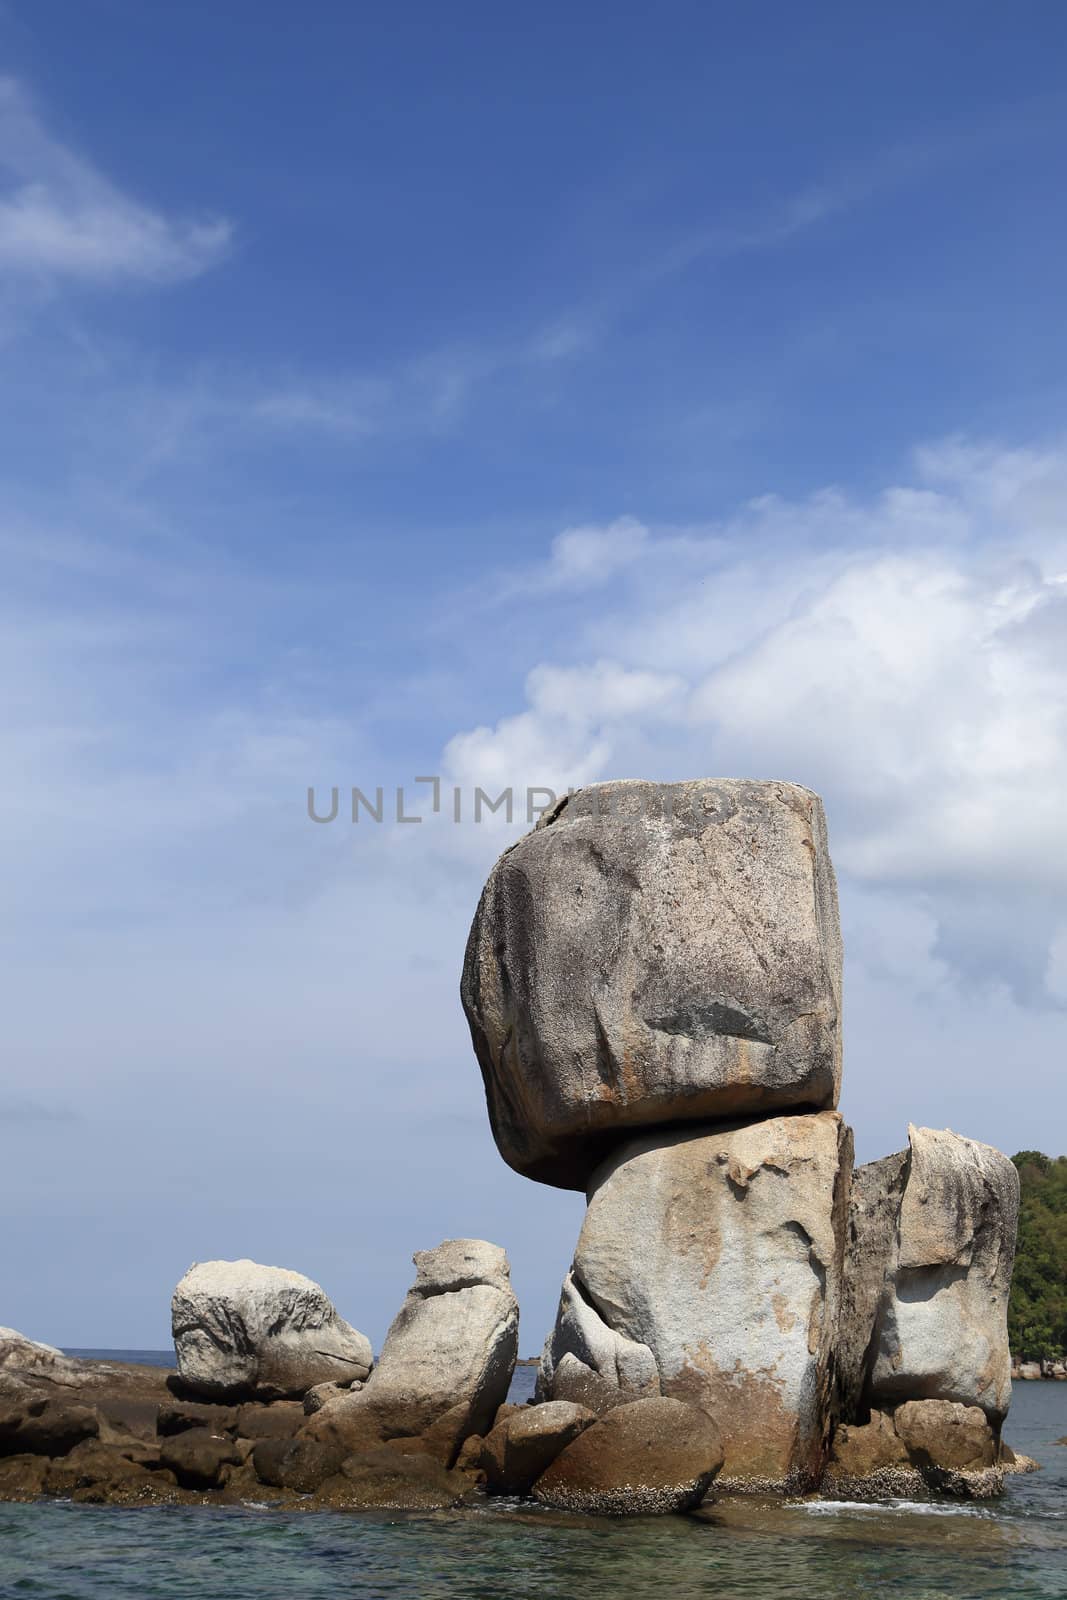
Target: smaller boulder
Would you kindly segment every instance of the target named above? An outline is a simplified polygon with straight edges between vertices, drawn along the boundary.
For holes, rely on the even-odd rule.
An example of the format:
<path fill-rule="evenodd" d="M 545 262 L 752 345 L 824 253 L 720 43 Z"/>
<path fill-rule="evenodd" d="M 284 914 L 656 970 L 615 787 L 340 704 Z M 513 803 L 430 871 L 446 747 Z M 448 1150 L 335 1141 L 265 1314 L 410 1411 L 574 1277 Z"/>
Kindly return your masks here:
<path fill-rule="evenodd" d="M 573 1403 L 602 1416 L 616 1407 L 633 1400 L 634 1396 L 626 1392 L 599 1372 L 592 1369 L 571 1353 L 567 1351 L 555 1366 L 546 1398 Z"/>
<path fill-rule="evenodd" d="M 0 1455 L 31 1454 L 50 1457 L 65 1455 L 84 1439 L 98 1436 L 100 1429 L 99 1417 L 95 1409 L 61 1399 L 37 1396 L 0 1414 Z"/>
<path fill-rule="evenodd" d="M 360 1391 L 363 1387 L 362 1381 L 355 1381 L 351 1385 L 337 1382 L 329 1382 L 313 1386 L 306 1393 L 303 1398 L 303 1411 L 306 1416 L 314 1415 L 329 1403 L 342 1398 L 351 1393 Z"/>
<path fill-rule="evenodd" d="M 708 1414 L 691 1405 L 671 1398 L 651 1398 L 620 1405 L 581 1432 L 556 1458 L 533 1486 L 533 1493 L 540 1502 L 555 1508 L 597 1515 L 648 1515 L 684 1511 L 700 1503 L 722 1465 L 724 1456 L 720 1432 Z"/>
<path fill-rule="evenodd" d="M 398 1448 L 384 1445 L 345 1458 L 338 1474 L 322 1485 L 319 1498 L 322 1504 L 345 1509 L 379 1508 L 410 1511 L 449 1508 L 468 1500 L 475 1491 L 469 1479 L 461 1472 L 445 1468 L 424 1451 Z"/>
<path fill-rule="evenodd" d="M 237 1411 L 235 1432 L 239 1437 L 252 1440 L 267 1438 L 293 1438 L 306 1419 L 304 1406 L 298 1401 L 280 1401 L 269 1405 L 254 1403 L 243 1404 Z"/>
<path fill-rule="evenodd" d="M 292 1490 L 301 1494 L 311 1494 L 338 1471 L 346 1453 L 341 1445 L 301 1437 L 290 1440 L 273 1438 L 261 1440 L 254 1447 L 252 1461 L 258 1479 L 273 1487 Z"/>
<path fill-rule="evenodd" d="M 187 1430 L 167 1438 L 160 1449 L 160 1461 L 163 1467 L 172 1472 L 181 1487 L 195 1489 L 216 1488 L 224 1478 L 224 1467 L 240 1464 L 244 1454 L 230 1437 L 213 1433 L 204 1428 Z"/>
<path fill-rule="evenodd" d="M 494 1495 L 526 1495 L 563 1449 L 596 1420 L 596 1414 L 587 1408 L 567 1401 L 554 1401 L 520 1409 L 496 1426 L 481 1444 L 478 1463 L 485 1475 L 487 1492 Z"/>
<path fill-rule="evenodd" d="M 998 1447 L 982 1408 L 933 1399 L 903 1403 L 894 1412 L 895 1430 L 913 1464 L 920 1468 L 939 1468 L 952 1471 L 981 1471 L 994 1466 Z"/>
<path fill-rule="evenodd" d="M 45 1457 L 28 1453 L 6 1457 L 0 1461 L 0 1501 L 26 1502 L 34 1500 L 44 1493 L 46 1476 L 49 1470 L 49 1460 Z"/>

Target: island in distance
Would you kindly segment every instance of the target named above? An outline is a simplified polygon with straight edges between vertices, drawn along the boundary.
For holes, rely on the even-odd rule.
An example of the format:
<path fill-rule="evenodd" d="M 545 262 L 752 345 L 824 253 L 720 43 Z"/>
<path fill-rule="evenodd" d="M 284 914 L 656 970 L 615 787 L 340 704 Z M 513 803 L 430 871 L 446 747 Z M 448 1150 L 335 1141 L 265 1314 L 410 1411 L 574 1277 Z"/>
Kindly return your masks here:
<path fill-rule="evenodd" d="M 1003 1154 L 951 1132 L 909 1127 L 907 1149 L 854 1171 L 852 1132 L 840 1117 L 842 957 L 836 891 L 821 800 L 792 783 L 702 779 L 668 786 L 632 781 L 587 786 L 558 804 L 498 860 L 485 885 L 468 941 L 461 991 L 501 1156 L 531 1180 L 585 1191 L 588 1204 L 528 1405 L 506 1402 L 518 1348 L 518 1312 L 504 1249 L 482 1240 L 451 1240 L 415 1255 L 416 1277 L 375 1362 L 367 1339 L 300 1273 L 245 1261 L 196 1264 L 174 1290 L 175 1372 L 78 1361 L 0 1329 L 0 1498 L 52 1495 L 111 1503 L 264 1501 L 290 1507 L 415 1509 L 466 1504 L 483 1494 L 527 1495 L 556 1510 L 617 1516 L 688 1510 L 712 1494 L 818 1494 L 866 1499 L 905 1494 L 997 1495 L 1006 1473 L 1030 1469 L 1001 1438 L 1012 1391 L 1006 1320 L 1019 1204 L 1019 1174 Z"/>

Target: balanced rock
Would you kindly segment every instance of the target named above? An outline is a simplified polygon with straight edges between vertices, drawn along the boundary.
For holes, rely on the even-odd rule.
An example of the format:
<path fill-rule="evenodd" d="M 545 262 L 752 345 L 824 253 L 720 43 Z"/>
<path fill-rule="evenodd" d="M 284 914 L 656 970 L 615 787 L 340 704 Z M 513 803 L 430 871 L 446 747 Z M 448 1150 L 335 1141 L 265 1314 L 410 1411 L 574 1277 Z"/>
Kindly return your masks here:
<path fill-rule="evenodd" d="M 652 1354 L 663 1395 L 692 1402 L 716 1419 L 725 1451 L 724 1478 L 739 1487 L 806 1486 L 818 1481 L 832 1414 L 832 1375 L 851 1163 L 851 1134 L 835 1112 L 823 1112 L 716 1130 L 688 1130 L 628 1142 L 595 1175 L 558 1323 L 542 1357 L 541 1394 L 560 1399 L 556 1375 L 577 1359 L 591 1370 L 604 1359 L 604 1379 L 634 1396 L 645 1381 L 645 1368 L 631 1354 L 635 1347 Z M 574 1296 L 584 1301 L 586 1333 L 580 1355 L 575 1348 Z M 587 1333 L 594 1319 L 602 1328 L 599 1341 Z"/>
<path fill-rule="evenodd" d="M 598 1515 L 648 1515 L 687 1510 L 702 1501 L 722 1464 L 723 1450 L 717 1426 L 703 1410 L 675 1399 L 660 1397 L 625 1403 L 583 1430 L 555 1459 L 533 1486 L 536 1499 L 555 1508 Z"/>
<path fill-rule="evenodd" d="M 373 1373 L 362 1389 L 330 1401 L 306 1421 L 306 1436 L 346 1442 L 353 1451 L 393 1438 L 423 1436 L 448 1467 L 466 1436 L 487 1433 L 508 1390 L 518 1354 L 518 1310 L 505 1251 L 482 1240 L 453 1240 L 414 1256 L 417 1278 L 392 1324 Z"/>
<path fill-rule="evenodd" d="M 302 1396 L 310 1387 L 329 1380 L 365 1379 L 373 1363 L 370 1341 L 341 1318 L 322 1289 L 309 1278 L 290 1270 L 241 1260 L 200 1263 L 192 1266 L 175 1289 L 172 1304 L 172 1327 L 180 1380 L 190 1391 L 210 1397 L 236 1396 L 260 1389 L 283 1395 Z"/>
<path fill-rule="evenodd" d="M 950 1132 L 912 1127 L 898 1227 L 886 1273 L 871 1344 L 869 1386 L 871 1403 L 882 1406 L 910 1400 L 933 1399 L 980 1407 L 996 1423 L 1007 1414 L 1011 1395 L 1011 1366 L 1006 1323 L 1019 1208 L 1019 1176 L 1011 1160 L 994 1149 Z"/>
<path fill-rule="evenodd" d="M 809 790 L 784 782 L 702 780 L 669 785 L 624 781 L 589 786 L 557 805 L 497 862 L 484 889 L 468 941 L 461 993 L 484 1081 L 491 1124 L 501 1155 L 519 1173 L 557 1186 L 584 1189 L 593 1170 L 621 1140 L 651 1126 L 767 1115 L 784 1110 L 833 1108 L 839 1093 L 841 952 L 836 891 L 821 801 Z"/>

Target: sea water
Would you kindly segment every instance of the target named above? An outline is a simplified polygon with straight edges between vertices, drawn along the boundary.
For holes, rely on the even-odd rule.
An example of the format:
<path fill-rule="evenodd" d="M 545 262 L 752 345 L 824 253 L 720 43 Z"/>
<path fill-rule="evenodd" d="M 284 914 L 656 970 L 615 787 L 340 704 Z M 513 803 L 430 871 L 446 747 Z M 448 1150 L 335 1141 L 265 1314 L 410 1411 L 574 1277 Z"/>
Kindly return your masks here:
<path fill-rule="evenodd" d="M 263 1508 L 110 1508 L 61 1503 L 0 1504 L 0 1596 L 56 1600 L 334 1600 L 358 1596 L 434 1600 L 511 1596 L 542 1600 L 611 1600 L 764 1597 L 768 1600 L 849 1600 L 871 1596 L 952 1597 L 956 1600 L 1067 1600 L 1067 1447 L 1054 1442 L 1067 1435 L 1067 1384 L 1018 1383 L 1006 1435 L 1015 1448 L 1042 1462 L 1043 1472 L 1012 1479 L 1002 1500 L 980 1504 L 900 1501 L 874 1506 L 815 1500 L 777 1502 L 725 1499 L 686 1517 L 608 1521 L 562 1516 L 519 1501 L 493 1500 L 471 1510 L 427 1513 L 281 1513 Z M 532 1369 L 518 1369 L 516 1389 L 528 1391 Z"/>

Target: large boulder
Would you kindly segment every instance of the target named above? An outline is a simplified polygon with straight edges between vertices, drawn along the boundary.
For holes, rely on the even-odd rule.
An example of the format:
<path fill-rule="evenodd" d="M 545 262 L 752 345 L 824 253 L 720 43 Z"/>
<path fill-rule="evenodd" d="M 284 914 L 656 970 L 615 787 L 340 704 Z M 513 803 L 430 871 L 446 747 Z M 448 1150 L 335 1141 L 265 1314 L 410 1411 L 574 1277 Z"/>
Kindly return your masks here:
<path fill-rule="evenodd" d="M 544 1397 L 561 1398 L 556 1377 L 579 1360 L 591 1371 L 605 1358 L 603 1377 L 622 1390 L 632 1381 L 617 1352 L 638 1347 L 652 1353 L 662 1394 L 691 1402 L 716 1419 L 726 1452 L 722 1480 L 740 1488 L 802 1487 L 818 1481 L 832 1415 L 832 1373 L 851 1166 L 851 1134 L 836 1113 L 826 1112 L 715 1130 L 689 1130 L 628 1142 L 597 1172 L 557 1325 L 547 1343 L 539 1382 Z M 602 1328 L 602 1340 L 587 1338 L 582 1355 L 572 1349 L 569 1310 L 576 1292 Z"/>
<path fill-rule="evenodd" d="M 431 1435 L 434 1451 L 450 1467 L 465 1437 L 487 1434 L 508 1391 L 517 1356 L 519 1314 L 504 1250 L 482 1240 L 453 1240 L 415 1255 L 416 1279 L 390 1328 L 374 1372 L 362 1389 L 328 1402 L 308 1419 L 304 1432 L 308 1437 L 343 1441 L 354 1451 L 391 1438 Z"/>
<path fill-rule="evenodd" d="M 558 1456 L 533 1485 L 536 1499 L 555 1508 L 597 1515 L 648 1515 L 683 1511 L 700 1504 L 722 1464 L 723 1451 L 718 1429 L 710 1417 L 698 1408 L 674 1399 L 661 1397 L 625 1403 L 583 1430 Z"/>
<path fill-rule="evenodd" d="M 980 1407 L 997 1424 L 1007 1413 L 1011 1395 L 1011 1367 L 1006 1324 L 1019 1208 L 1019 1178 L 1012 1161 L 994 1149 L 950 1132 L 912 1127 L 897 1235 L 878 1308 L 870 1359 L 869 1396 L 880 1407 L 910 1400 L 933 1399 Z"/>
<path fill-rule="evenodd" d="M 365 1379 L 373 1364 L 369 1340 L 341 1318 L 321 1287 L 300 1273 L 240 1259 L 194 1264 L 178 1284 L 172 1299 L 172 1328 L 180 1379 L 188 1390 L 210 1397 L 238 1396 L 260 1390 L 279 1395 L 302 1396 L 307 1389 L 324 1381 Z"/>
<path fill-rule="evenodd" d="M 503 1158 L 522 1174 L 557 1186 L 584 1189 L 593 1170 L 623 1138 L 654 1125 L 760 1116 L 783 1110 L 833 1108 L 840 1088 L 841 948 L 836 891 L 821 801 L 807 789 L 782 781 L 701 780 L 669 785 L 624 781 L 589 786 L 557 805 L 497 862 L 485 887 L 468 940 L 461 993 L 483 1077 L 493 1133 Z"/>

